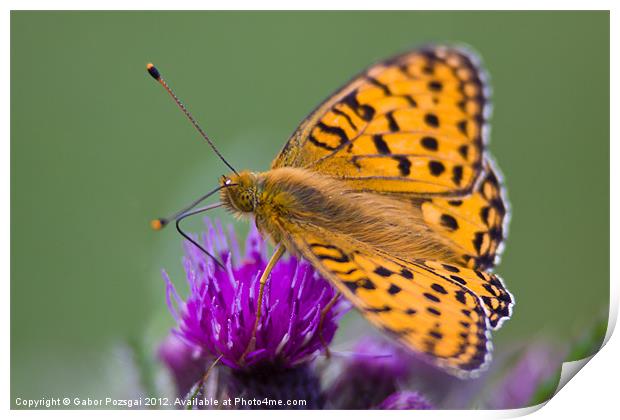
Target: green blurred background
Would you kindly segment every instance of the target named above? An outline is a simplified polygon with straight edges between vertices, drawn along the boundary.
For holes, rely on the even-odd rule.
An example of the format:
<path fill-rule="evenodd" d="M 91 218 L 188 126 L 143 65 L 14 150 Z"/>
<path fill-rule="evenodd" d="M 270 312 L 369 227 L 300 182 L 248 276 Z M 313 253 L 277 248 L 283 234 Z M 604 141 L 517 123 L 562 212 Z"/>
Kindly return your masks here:
<path fill-rule="evenodd" d="M 182 286 L 181 241 L 173 229 L 154 234 L 147 224 L 151 218 L 175 211 L 215 185 L 217 176 L 227 172 L 162 90 L 145 72 L 145 62 L 154 61 L 230 161 L 238 168 L 266 169 L 295 127 L 316 104 L 368 64 L 424 42 L 454 41 L 469 44 L 480 52 L 492 79 L 494 108 L 491 149 L 505 175 L 513 214 L 506 251 L 498 269 L 518 301 L 513 319 L 493 336 L 499 355 L 514 343 L 548 337 L 563 342 L 587 329 L 608 305 L 609 281 L 609 13 L 602 12 L 12 12 L 11 25 L 11 392 L 14 397 L 76 396 L 104 398 L 123 395 L 142 379 L 132 366 L 132 356 L 142 362 L 151 360 L 155 345 L 173 324 L 165 305 L 160 269 L 165 266 Z"/>

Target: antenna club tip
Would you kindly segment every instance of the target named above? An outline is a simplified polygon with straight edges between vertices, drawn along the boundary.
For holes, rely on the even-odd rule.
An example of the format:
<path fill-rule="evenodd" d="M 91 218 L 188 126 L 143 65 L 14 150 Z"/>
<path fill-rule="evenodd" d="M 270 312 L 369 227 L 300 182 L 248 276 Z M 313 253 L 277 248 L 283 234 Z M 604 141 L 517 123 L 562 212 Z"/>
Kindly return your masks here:
<path fill-rule="evenodd" d="M 148 72 L 155 80 L 159 80 L 160 78 L 160 74 L 156 67 L 151 63 L 148 63 L 146 66 Z"/>
<path fill-rule="evenodd" d="M 166 220 L 159 218 L 157 219 L 153 219 L 150 223 L 151 228 L 155 231 L 158 231 L 164 228 L 167 223 Z"/>

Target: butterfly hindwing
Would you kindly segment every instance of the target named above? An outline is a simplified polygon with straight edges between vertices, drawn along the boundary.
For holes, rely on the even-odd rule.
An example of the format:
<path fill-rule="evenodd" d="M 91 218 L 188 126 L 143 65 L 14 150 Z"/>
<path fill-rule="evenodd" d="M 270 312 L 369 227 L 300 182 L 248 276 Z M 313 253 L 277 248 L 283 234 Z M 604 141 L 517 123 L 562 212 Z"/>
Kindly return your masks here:
<path fill-rule="evenodd" d="M 315 110 L 301 125 L 273 163 L 272 168 L 287 166 L 302 167 L 343 179 L 356 189 L 383 192 L 410 193 L 421 195 L 455 195 L 467 193 L 471 190 L 480 172 L 484 146 L 483 141 L 488 101 L 484 77 L 472 55 L 460 49 L 443 47 L 428 47 L 376 64 L 349 83 Z"/>
<path fill-rule="evenodd" d="M 452 264 L 437 261 L 427 260 L 418 260 L 415 264 L 422 266 L 449 281 L 455 282 L 463 286 L 475 294 L 481 301 L 488 318 L 491 329 L 496 329 L 500 327 L 503 321 L 511 317 L 514 298 L 504 285 L 502 281 L 497 275 Z"/>
<path fill-rule="evenodd" d="M 422 357 L 456 375 L 467 376 L 484 367 L 490 358 L 490 328 L 486 310 L 478 296 L 466 287 L 451 279 L 449 270 L 432 264 L 412 263 L 392 258 L 379 252 L 365 251 L 363 247 L 352 246 L 339 238 L 315 233 L 292 237 L 294 248 L 309 261 L 373 324 L 396 338 L 409 348 L 420 353 Z M 465 281 L 477 281 L 470 277 L 476 275 L 473 270 L 464 270 L 461 274 Z"/>
<path fill-rule="evenodd" d="M 452 243 L 454 252 L 461 257 L 463 264 L 469 267 L 484 270 L 492 269 L 502 248 L 502 243 L 506 235 L 506 223 L 508 216 L 507 202 L 504 196 L 500 180 L 496 174 L 491 163 L 487 161 L 484 166 L 484 171 L 481 178 L 471 195 L 452 199 L 433 198 L 423 201 L 420 205 L 425 222 L 433 229 Z"/>

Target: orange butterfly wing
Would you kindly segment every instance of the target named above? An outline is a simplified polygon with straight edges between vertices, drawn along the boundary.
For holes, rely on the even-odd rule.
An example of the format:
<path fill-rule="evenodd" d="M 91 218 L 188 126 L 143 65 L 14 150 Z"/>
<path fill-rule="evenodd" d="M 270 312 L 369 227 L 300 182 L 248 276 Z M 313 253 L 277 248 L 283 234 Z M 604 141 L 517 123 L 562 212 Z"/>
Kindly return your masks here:
<path fill-rule="evenodd" d="M 409 193 L 424 196 L 469 194 L 481 172 L 488 98 L 485 77 L 477 65 L 477 58 L 461 49 L 442 47 L 426 47 L 376 64 L 358 76 L 317 108 L 297 129 L 273 163 L 272 168 L 287 166 L 302 167 L 346 180 L 352 188 L 378 192 Z"/>

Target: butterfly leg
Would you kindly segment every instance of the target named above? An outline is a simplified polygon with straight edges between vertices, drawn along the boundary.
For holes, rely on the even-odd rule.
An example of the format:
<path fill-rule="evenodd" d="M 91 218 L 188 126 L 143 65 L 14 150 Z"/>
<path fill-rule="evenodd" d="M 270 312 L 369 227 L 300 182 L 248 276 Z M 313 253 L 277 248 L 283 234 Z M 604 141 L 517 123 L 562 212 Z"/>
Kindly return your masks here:
<path fill-rule="evenodd" d="M 248 353 L 255 349 L 256 341 L 256 334 L 262 313 L 262 304 L 264 289 L 264 287 L 272 270 L 275 265 L 285 252 L 285 247 L 280 243 L 275 250 L 259 280 L 259 291 L 257 305 L 256 318 L 251 337 L 247 347 L 240 358 L 240 362 L 243 362 Z"/>
<path fill-rule="evenodd" d="M 337 292 L 334 296 L 328 303 L 321 311 L 321 314 L 318 327 L 319 338 L 325 350 L 326 358 L 330 358 L 330 354 L 329 347 L 323 335 L 323 327 L 326 316 L 331 309 L 341 296 L 341 292 Z"/>

